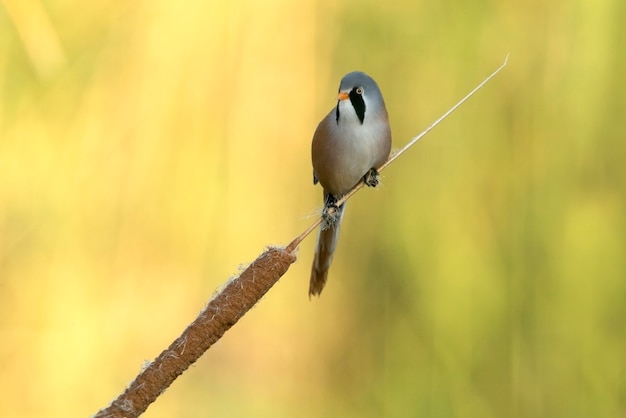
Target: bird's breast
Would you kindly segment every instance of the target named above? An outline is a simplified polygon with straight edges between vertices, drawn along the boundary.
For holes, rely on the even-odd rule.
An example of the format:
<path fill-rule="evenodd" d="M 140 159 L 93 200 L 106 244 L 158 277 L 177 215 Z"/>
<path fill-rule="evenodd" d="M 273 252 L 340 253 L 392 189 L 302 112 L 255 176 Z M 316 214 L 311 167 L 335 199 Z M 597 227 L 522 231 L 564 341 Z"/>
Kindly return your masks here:
<path fill-rule="evenodd" d="M 385 162 L 390 152 L 391 140 L 389 125 L 387 121 L 382 119 L 366 120 L 363 124 L 350 120 L 337 122 L 331 113 L 319 125 L 314 136 L 312 146 L 312 158 L 315 175 L 325 190 L 337 196 L 345 194 L 372 168 L 377 168 Z"/>

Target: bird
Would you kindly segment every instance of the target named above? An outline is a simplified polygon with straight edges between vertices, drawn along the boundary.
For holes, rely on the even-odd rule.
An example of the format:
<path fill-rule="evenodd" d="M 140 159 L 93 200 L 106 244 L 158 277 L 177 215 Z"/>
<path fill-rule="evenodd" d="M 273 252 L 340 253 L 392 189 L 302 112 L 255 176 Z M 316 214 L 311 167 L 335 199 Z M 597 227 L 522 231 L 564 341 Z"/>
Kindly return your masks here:
<path fill-rule="evenodd" d="M 336 202 L 362 180 L 370 187 L 375 187 L 379 180 L 378 168 L 387 161 L 391 148 L 391 131 L 388 114 L 382 94 L 375 80 L 363 72 L 355 71 L 347 74 L 340 81 L 337 104 L 319 123 L 313 135 L 311 150 L 314 186 L 319 182 L 323 188 L 324 204 L 310 278 L 309 297 L 320 295 L 326 283 L 330 266 L 337 243 L 340 224 L 344 214 L 345 203 L 337 207 Z"/>

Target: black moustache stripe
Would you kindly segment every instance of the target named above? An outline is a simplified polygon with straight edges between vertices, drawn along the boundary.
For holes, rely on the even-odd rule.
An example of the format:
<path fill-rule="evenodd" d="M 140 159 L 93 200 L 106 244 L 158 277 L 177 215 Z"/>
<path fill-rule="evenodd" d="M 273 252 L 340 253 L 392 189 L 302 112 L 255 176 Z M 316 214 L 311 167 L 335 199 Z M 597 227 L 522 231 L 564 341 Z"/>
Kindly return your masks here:
<path fill-rule="evenodd" d="M 363 95 L 356 92 L 356 88 L 353 88 L 349 94 L 350 100 L 356 113 L 359 120 L 363 125 L 365 113 L 366 107 Z"/>

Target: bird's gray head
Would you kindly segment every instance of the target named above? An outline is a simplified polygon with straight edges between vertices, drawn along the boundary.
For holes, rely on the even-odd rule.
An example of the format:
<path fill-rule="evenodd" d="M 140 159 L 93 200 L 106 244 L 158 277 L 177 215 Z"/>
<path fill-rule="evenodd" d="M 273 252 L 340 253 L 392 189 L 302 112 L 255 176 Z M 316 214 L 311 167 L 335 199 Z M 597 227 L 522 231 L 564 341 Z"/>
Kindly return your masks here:
<path fill-rule="evenodd" d="M 386 113 L 384 101 L 380 90 L 377 84 L 371 77 L 364 73 L 359 71 L 355 71 L 347 74 L 343 77 L 340 83 L 338 99 L 339 101 L 336 110 L 336 117 L 337 123 L 339 123 L 340 111 L 340 107 L 346 108 L 346 105 L 342 106 L 342 101 L 349 102 L 357 117 L 362 125 L 366 117 L 377 114 L 381 112 Z"/>

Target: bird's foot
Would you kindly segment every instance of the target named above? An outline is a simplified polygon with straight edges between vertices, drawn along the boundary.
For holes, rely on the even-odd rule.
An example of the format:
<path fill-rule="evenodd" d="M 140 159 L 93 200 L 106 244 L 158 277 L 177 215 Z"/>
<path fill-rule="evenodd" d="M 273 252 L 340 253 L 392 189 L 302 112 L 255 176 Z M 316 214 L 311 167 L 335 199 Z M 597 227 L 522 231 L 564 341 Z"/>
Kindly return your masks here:
<path fill-rule="evenodd" d="M 368 186 L 369 187 L 376 187 L 379 183 L 380 174 L 378 172 L 375 168 L 371 168 L 364 176 L 363 178 L 364 184 Z"/>
<path fill-rule="evenodd" d="M 326 196 L 324 208 L 322 212 L 323 223 L 322 227 L 325 229 L 334 227 L 334 226 L 340 217 L 341 213 L 340 208 L 336 204 L 337 198 L 331 194 L 327 194 Z"/>

